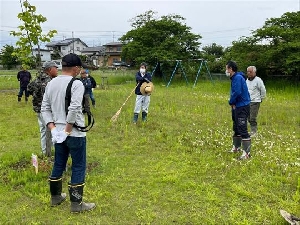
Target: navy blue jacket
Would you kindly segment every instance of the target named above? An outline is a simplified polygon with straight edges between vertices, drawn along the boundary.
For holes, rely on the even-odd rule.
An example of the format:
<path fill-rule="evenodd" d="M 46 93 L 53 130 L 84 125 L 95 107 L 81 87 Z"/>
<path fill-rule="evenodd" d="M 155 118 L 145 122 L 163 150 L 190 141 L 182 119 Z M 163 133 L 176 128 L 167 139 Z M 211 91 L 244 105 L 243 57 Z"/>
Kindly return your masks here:
<path fill-rule="evenodd" d="M 83 84 L 85 88 L 85 90 L 84 94 L 87 95 L 85 94 L 90 94 L 92 90 L 92 83 L 90 78 L 88 77 L 84 78 L 80 78 L 80 80 Z"/>
<path fill-rule="evenodd" d="M 145 78 L 149 80 L 150 81 L 152 81 L 152 78 L 150 73 L 146 72 L 146 73 L 143 78 L 140 72 L 137 72 L 136 75 L 136 84 L 138 84 L 135 90 L 135 94 L 138 95 L 142 95 L 141 91 L 140 93 L 140 88 L 143 82 L 146 82 Z"/>
<path fill-rule="evenodd" d="M 230 78 L 231 80 L 231 85 L 230 96 L 229 105 L 234 105 L 237 107 L 241 107 L 250 104 L 250 95 L 247 86 L 245 78 L 242 72 L 237 72 Z"/>
<path fill-rule="evenodd" d="M 27 88 L 27 87 L 30 82 L 31 78 L 31 73 L 29 71 L 21 70 L 23 71 L 19 71 L 17 75 L 18 82 L 19 80 L 20 82 L 20 87 L 23 88 Z"/>

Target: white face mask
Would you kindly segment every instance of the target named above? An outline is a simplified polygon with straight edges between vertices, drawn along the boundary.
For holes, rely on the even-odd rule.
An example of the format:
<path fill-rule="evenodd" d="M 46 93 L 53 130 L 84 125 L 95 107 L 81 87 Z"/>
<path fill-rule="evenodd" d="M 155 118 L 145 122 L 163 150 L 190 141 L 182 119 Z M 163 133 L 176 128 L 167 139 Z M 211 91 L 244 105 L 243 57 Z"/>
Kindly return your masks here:
<path fill-rule="evenodd" d="M 140 73 L 143 74 L 145 73 L 146 69 L 142 68 L 140 68 Z"/>
<path fill-rule="evenodd" d="M 226 70 L 225 73 L 227 77 L 230 77 L 230 72 L 229 74 L 228 70 Z"/>

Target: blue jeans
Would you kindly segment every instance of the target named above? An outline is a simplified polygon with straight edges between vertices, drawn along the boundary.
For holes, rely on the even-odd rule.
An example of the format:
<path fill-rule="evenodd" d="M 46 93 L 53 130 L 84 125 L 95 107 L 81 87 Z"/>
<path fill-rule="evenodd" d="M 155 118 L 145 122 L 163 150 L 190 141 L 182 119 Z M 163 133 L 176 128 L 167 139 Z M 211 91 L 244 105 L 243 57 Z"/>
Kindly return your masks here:
<path fill-rule="evenodd" d="M 95 100 L 92 89 L 89 94 L 90 98 L 92 102 L 93 107 L 95 104 Z"/>
<path fill-rule="evenodd" d="M 247 129 L 247 118 L 249 117 L 250 113 L 250 103 L 249 105 L 240 107 L 233 109 L 232 110 L 232 116 L 233 126 L 234 136 L 239 136 L 239 135 L 243 138 L 241 139 L 246 139 L 250 138 L 250 136 Z"/>
<path fill-rule="evenodd" d="M 72 160 L 72 166 L 71 184 L 77 184 L 84 183 L 85 179 L 86 163 L 86 137 L 76 137 L 68 136 L 66 140 L 62 143 L 55 143 L 55 158 L 54 165 L 52 171 L 51 178 L 58 178 L 62 177 L 63 173 L 65 170 L 68 158 L 70 153 Z"/>

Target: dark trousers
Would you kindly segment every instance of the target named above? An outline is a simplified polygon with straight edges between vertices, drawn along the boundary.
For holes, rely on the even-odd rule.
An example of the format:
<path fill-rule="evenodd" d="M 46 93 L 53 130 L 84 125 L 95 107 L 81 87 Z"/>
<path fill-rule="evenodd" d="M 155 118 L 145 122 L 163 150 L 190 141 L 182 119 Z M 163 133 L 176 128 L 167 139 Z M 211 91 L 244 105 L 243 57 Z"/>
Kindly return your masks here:
<path fill-rule="evenodd" d="M 84 183 L 85 179 L 86 163 L 86 137 L 75 137 L 69 136 L 64 142 L 59 144 L 57 142 L 55 145 L 55 158 L 54 165 L 52 171 L 51 178 L 58 178 L 62 177 L 63 173 L 65 170 L 68 158 L 70 153 L 72 160 L 72 167 L 71 184 L 75 184 Z"/>
<path fill-rule="evenodd" d="M 250 136 L 247 129 L 247 120 L 250 114 L 250 105 L 246 105 L 248 106 L 237 107 L 239 108 L 232 109 L 232 116 L 233 126 L 234 136 L 237 136 L 239 135 L 243 138 L 241 139 L 246 139 L 250 138 Z"/>
<path fill-rule="evenodd" d="M 250 114 L 248 120 L 250 124 L 251 127 L 257 127 L 257 117 L 259 110 L 260 106 L 260 102 L 251 102 L 250 105 Z"/>
<path fill-rule="evenodd" d="M 23 93 L 24 91 L 25 93 L 25 97 L 29 98 L 27 97 L 29 97 L 29 92 L 27 91 L 27 87 L 20 87 L 20 88 L 19 92 L 18 97 L 22 97 Z"/>

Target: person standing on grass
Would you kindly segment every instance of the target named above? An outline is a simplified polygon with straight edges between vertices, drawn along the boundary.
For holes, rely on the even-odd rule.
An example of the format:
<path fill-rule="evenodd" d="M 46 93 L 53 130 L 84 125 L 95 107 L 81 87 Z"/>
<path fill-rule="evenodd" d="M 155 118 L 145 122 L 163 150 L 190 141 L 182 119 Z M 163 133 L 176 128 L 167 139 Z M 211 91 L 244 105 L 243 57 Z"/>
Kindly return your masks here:
<path fill-rule="evenodd" d="M 231 107 L 233 126 L 234 135 L 233 136 L 233 147 L 229 152 L 238 152 L 242 145 L 242 155 L 237 159 L 242 160 L 247 159 L 251 157 L 250 153 L 251 147 L 251 139 L 247 129 L 247 119 L 250 113 L 250 97 L 245 78 L 242 72 L 237 72 L 237 64 L 232 61 L 228 61 L 226 65 L 226 75 L 230 77 L 231 81 L 230 97 L 229 104 Z"/>
<path fill-rule="evenodd" d="M 95 98 L 93 92 L 94 88 L 96 88 L 97 84 L 95 80 L 90 74 L 89 70 L 87 69 L 86 68 L 86 73 L 88 78 L 89 78 L 91 82 L 91 86 L 92 88 L 90 94 L 89 92 L 89 96 L 92 102 L 93 108 L 97 107 L 95 105 Z"/>
<path fill-rule="evenodd" d="M 84 93 L 86 105 L 89 106 L 89 98 L 91 98 L 92 104 L 94 108 L 95 106 L 95 100 L 92 92 L 92 88 L 93 86 L 92 81 L 88 75 L 87 71 L 86 69 L 82 69 L 80 75 L 81 75 L 80 80 L 83 84 L 85 88 L 85 93 Z"/>
<path fill-rule="evenodd" d="M 250 114 L 248 118 L 248 120 L 250 124 L 251 130 L 250 134 L 251 136 L 255 136 L 257 132 L 257 118 L 260 106 L 262 102 L 262 101 L 266 96 L 266 89 L 264 84 L 261 78 L 256 76 L 256 72 L 257 70 L 255 66 L 249 66 L 247 69 L 247 74 L 248 80 L 247 78 L 246 82 L 250 95 L 251 102 L 250 105 Z"/>
<path fill-rule="evenodd" d="M 69 155 L 72 157 L 72 167 L 71 180 L 68 185 L 71 204 L 70 208 L 71 212 L 78 212 L 89 211 L 97 206 L 93 203 L 86 203 L 82 201 L 83 195 L 83 189 L 85 185 L 86 161 L 86 133 L 79 130 L 79 128 L 73 126 L 75 123 L 79 126 L 83 127 L 85 125 L 83 112 L 82 111 L 82 102 L 85 89 L 81 81 L 77 80 L 73 81 L 71 89 L 71 100 L 66 113 L 65 103 L 66 91 L 68 85 L 72 79 L 79 75 L 82 69 L 82 63 L 80 58 L 75 54 L 67 54 L 62 59 L 62 74 L 49 82 L 46 88 L 41 107 L 41 112 L 44 120 L 51 132 L 52 136 L 52 140 L 55 144 L 55 155 L 53 168 L 49 181 L 51 197 L 51 205 L 54 206 L 61 204 L 66 198 L 66 194 L 62 192 L 62 175 L 65 170 Z"/>
<path fill-rule="evenodd" d="M 31 78 L 31 74 L 27 69 L 25 65 L 23 65 L 22 68 L 22 70 L 18 72 L 17 77 L 17 78 L 20 83 L 20 87 L 18 95 L 18 102 L 21 102 L 21 99 L 23 95 L 23 92 L 25 92 L 25 101 L 27 104 L 28 100 L 29 94 L 27 90 L 27 87 L 30 82 Z"/>
<path fill-rule="evenodd" d="M 33 97 L 32 99 L 33 109 L 37 114 L 40 131 L 42 154 L 42 155 L 46 155 L 48 157 L 52 156 L 51 155 L 51 148 L 52 144 L 51 139 L 51 133 L 49 129 L 47 129 L 47 127 L 41 115 L 41 107 L 44 93 L 47 85 L 51 80 L 53 78 L 57 76 L 58 72 L 57 66 L 56 63 L 49 61 L 51 62 L 45 62 L 43 65 L 43 72 L 38 76 L 28 85 L 27 90 Z"/>
<path fill-rule="evenodd" d="M 150 101 L 150 94 L 143 94 L 141 91 L 141 87 L 143 82 L 145 82 L 150 83 L 152 79 L 151 74 L 147 72 L 146 73 L 147 64 L 143 62 L 143 63 L 140 64 L 140 69 L 136 74 L 136 85 L 137 85 L 135 89 L 136 98 L 134 111 L 133 122 L 135 124 L 137 123 L 138 117 L 141 110 L 142 110 L 142 120 L 144 123 L 147 119 L 147 117 Z"/>

